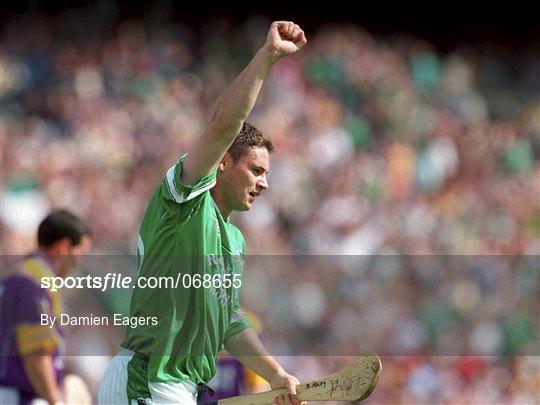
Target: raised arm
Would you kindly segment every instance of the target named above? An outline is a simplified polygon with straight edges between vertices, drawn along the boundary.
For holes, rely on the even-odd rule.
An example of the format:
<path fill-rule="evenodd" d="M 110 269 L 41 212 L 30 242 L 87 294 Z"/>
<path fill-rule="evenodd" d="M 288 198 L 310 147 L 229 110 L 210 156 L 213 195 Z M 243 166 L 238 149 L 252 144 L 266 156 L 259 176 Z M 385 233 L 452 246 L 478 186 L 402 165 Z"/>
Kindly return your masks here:
<path fill-rule="evenodd" d="M 196 182 L 202 177 L 210 173 L 219 162 L 240 131 L 243 123 L 253 108 L 263 83 L 270 69 L 280 58 L 294 53 L 301 49 L 307 42 L 304 33 L 299 26 L 291 22 L 278 21 L 271 24 L 265 44 L 256 54 L 248 65 L 219 98 L 213 110 L 209 124 L 184 163 L 181 176 L 184 184 L 192 184 Z"/>

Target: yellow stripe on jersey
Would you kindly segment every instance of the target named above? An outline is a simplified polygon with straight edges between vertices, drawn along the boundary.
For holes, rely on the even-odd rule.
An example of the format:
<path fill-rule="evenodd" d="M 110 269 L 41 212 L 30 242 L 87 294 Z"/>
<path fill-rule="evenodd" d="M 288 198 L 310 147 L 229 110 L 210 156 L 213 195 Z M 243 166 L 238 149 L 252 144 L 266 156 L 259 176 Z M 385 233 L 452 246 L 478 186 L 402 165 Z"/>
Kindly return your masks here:
<path fill-rule="evenodd" d="M 45 326 L 33 324 L 21 324 L 16 326 L 16 340 L 19 354 L 24 355 L 30 354 L 39 350 L 54 351 L 61 341 L 60 337 L 56 331 L 48 326 Z"/>

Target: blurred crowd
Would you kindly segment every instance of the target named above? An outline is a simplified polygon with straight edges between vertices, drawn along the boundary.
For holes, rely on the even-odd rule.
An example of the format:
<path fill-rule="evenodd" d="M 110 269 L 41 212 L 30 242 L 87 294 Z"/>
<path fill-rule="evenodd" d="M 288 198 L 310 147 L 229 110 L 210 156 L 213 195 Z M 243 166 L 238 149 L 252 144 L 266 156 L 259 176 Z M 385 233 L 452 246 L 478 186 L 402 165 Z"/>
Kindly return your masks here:
<path fill-rule="evenodd" d="M 245 303 L 263 318 L 265 338 L 278 355 L 306 354 L 307 358 L 290 357 L 290 365 L 301 378 L 316 377 L 349 360 L 348 356 L 331 360 L 331 355 L 350 355 L 359 347 L 385 353 L 385 373 L 371 403 L 539 403 L 540 386 L 539 343 L 540 270 L 540 54 L 521 55 L 519 74 L 507 75 L 511 61 L 463 47 L 442 55 L 428 42 L 403 36 L 376 38 L 357 26 L 328 26 L 307 34 L 309 42 L 304 51 L 275 65 L 249 120 L 272 138 L 276 147 L 269 176 L 270 190 L 255 203 L 252 211 L 232 217 L 245 234 L 249 254 L 275 257 L 265 273 L 256 262 L 245 286 Z M 2 167 L 0 228 L 3 254 L 21 254 L 33 247 L 36 224 L 51 207 L 66 206 L 82 216 L 90 225 L 96 245 L 94 254 L 134 254 L 141 217 L 151 194 L 165 172 L 204 130 L 212 104 L 263 42 L 270 22 L 259 16 L 234 27 L 220 20 L 194 30 L 179 23 L 149 27 L 137 20 L 123 22 L 105 35 L 89 40 L 67 35 L 49 19 L 23 19 L 6 26 L 0 41 L 0 104 Z M 281 256 L 321 255 L 332 270 L 308 271 L 316 266 L 299 263 L 291 273 Z M 357 265 L 339 266 L 339 256 L 390 257 L 356 272 Z M 99 375 L 95 357 L 72 362 L 95 383 Z M 487 257 L 487 262 L 445 266 L 444 256 Z M 95 315 L 115 305 L 95 297 L 85 302 Z M 70 340 L 79 354 L 91 339 L 81 335 Z M 112 355 L 115 349 L 101 343 L 97 329 L 91 343 Z M 408 255 L 424 255 L 424 265 L 414 266 L 407 262 Z M 299 326 L 298 336 L 286 334 L 290 324 Z M 80 26 L 77 31 L 95 32 L 95 27 Z M 319 344 L 311 353 L 299 348 Z M 21 24 L 31 25 L 32 30 L 20 30 Z M 111 330 L 113 340 L 122 334 Z M 419 353 L 436 357 L 411 357 Z"/>
<path fill-rule="evenodd" d="M 259 256 L 246 260 L 249 268 L 243 302 L 263 319 L 262 335 L 271 352 L 285 357 L 297 374 L 308 380 L 345 366 L 359 353 L 368 349 L 384 356 L 381 383 L 370 403 L 386 404 L 401 403 L 428 403 L 537 404 L 540 399 L 539 315 L 540 301 L 540 275 L 537 256 L 477 256 L 373 255 L 369 256 L 287 256 Z"/>

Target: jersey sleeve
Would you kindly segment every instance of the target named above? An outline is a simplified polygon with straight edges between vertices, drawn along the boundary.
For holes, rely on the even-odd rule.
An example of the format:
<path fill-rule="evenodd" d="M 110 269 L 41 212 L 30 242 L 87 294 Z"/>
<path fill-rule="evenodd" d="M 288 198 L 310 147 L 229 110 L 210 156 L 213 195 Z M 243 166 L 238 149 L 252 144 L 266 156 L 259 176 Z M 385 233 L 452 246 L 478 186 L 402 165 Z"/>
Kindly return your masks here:
<path fill-rule="evenodd" d="M 209 174 L 200 179 L 195 185 L 186 185 L 182 183 L 180 178 L 182 171 L 183 163 L 189 154 L 183 154 L 176 164 L 169 168 L 162 182 L 161 188 L 163 197 L 171 201 L 181 204 L 191 200 L 213 187 L 216 183 L 217 170 L 214 170 Z"/>
<path fill-rule="evenodd" d="M 236 299 L 234 304 L 232 317 L 229 326 L 226 331 L 224 341 L 227 341 L 231 337 L 235 335 L 245 329 L 252 327 L 246 315 L 241 308 L 238 299 Z"/>
<path fill-rule="evenodd" d="M 17 318 L 15 326 L 15 337 L 19 354 L 24 355 L 40 350 L 52 351 L 60 344 L 61 338 L 56 329 L 49 326 L 40 324 L 43 313 L 52 317 L 51 302 L 46 292 L 33 283 L 29 282 L 20 283 L 18 292 L 20 299 L 18 299 Z"/>

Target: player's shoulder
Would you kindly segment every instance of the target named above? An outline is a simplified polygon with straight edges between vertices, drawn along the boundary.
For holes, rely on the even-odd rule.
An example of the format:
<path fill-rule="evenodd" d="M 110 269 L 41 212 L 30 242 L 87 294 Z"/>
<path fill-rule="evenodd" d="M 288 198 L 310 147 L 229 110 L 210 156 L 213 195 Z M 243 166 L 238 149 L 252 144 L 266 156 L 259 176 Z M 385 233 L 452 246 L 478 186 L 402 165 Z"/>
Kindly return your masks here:
<path fill-rule="evenodd" d="M 183 164 L 188 156 L 187 154 L 183 154 L 175 164 L 168 169 L 160 185 L 161 192 L 161 196 L 168 200 L 181 205 L 200 196 L 216 185 L 217 169 L 215 168 L 196 182 L 192 184 L 185 184 L 182 179 L 183 168 Z"/>
<path fill-rule="evenodd" d="M 39 281 L 29 275 L 22 273 L 17 273 L 9 276 L 0 280 L 1 287 L 4 294 L 10 292 L 15 292 L 18 294 L 24 295 L 33 296 L 37 293 L 41 292 L 41 287 Z"/>

